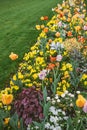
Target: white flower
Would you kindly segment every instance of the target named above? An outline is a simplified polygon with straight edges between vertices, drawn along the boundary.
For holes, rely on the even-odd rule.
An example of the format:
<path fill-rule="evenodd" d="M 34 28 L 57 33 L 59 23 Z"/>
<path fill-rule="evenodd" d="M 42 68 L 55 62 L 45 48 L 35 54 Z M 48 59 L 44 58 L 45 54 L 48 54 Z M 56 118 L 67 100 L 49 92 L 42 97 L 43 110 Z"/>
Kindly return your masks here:
<path fill-rule="evenodd" d="M 54 112 L 53 110 L 53 115 L 58 115 L 58 111 L 56 109 Z"/>
<path fill-rule="evenodd" d="M 55 107 L 53 106 L 52 105 L 49 109 L 50 113 L 51 112 L 55 111 Z"/>
<path fill-rule="evenodd" d="M 62 112 L 62 110 L 60 109 L 58 109 L 58 112 Z"/>
<path fill-rule="evenodd" d="M 27 130 L 30 130 L 30 125 L 28 125 Z"/>
<path fill-rule="evenodd" d="M 71 97 L 74 97 L 73 93 L 72 95 L 71 93 Z"/>
<path fill-rule="evenodd" d="M 28 130 L 30 130 L 29 126 L 27 129 Z"/>
<path fill-rule="evenodd" d="M 58 104 L 60 101 L 60 99 L 57 99 Z"/>
<path fill-rule="evenodd" d="M 40 127 L 36 126 L 34 127 L 37 129 Z"/>
<path fill-rule="evenodd" d="M 63 120 L 62 117 L 59 117 L 59 120 Z"/>
<path fill-rule="evenodd" d="M 60 96 L 64 98 L 65 96 L 65 94 L 63 94 Z"/>
<path fill-rule="evenodd" d="M 80 94 L 80 91 L 76 91 L 77 94 Z"/>
<path fill-rule="evenodd" d="M 67 120 L 69 118 L 66 116 L 62 118 L 65 120 Z"/>
<path fill-rule="evenodd" d="M 60 126 L 57 126 L 57 128 L 56 126 L 54 130 L 62 130 Z"/>
<path fill-rule="evenodd" d="M 47 97 L 47 101 L 51 100 L 50 99 L 50 97 Z"/>
<path fill-rule="evenodd" d="M 62 114 L 65 115 L 66 115 L 65 111 L 62 111 Z"/>
<path fill-rule="evenodd" d="M 58 94 L 56 94 L 55 97 L 55 99 L 58 99 Z"/>
<path fill-rule="evenodd" d="M 66 89 L 65 94 L 68 94 L 68 91 Z"/>
<path fill-rule="evenodd" d="M 56 9 L 52 8 L 52 12 L 53 11 Z"/>
<path fill-rule="evenodd" d="M 70 107 L 73 107 L 73 104 L 71 102 Z"/>
<path fill-rule="evenodd" d="M 50 122 L 56 123 L 57 120 L 56 120 L 55 116 L 50 116 Z"/>
<path fill-rule="evenodd" d="M 53 115 L 57 115 L 58 113 L 58 112 L 55 108 L 54 106 L 51 106 L 49 110 L 49 111 L 53 113 Z"/>
<path fill-rule="evenodd" d="M 54 125 L 50 126 L 50 129 L 53 130 L 54 130 Z"/>
<path fill-rule="evenodd" d="M 70 97 L 74 97 L 74 95 L 70 93 L 68 94 Z"/>
<path fill-rule="evenodd" d="M 50 124 L 48 122 L 45 124 L 45 128 L 49 129 L 50 128 Z"/>
<path fill-rule="evenodd" d="M 54 100 L 52 100 L 52 104 L 55 104 L 56 101 Z"/>
<path fill-rule="evenodd" d="M 78 120 L 78 123 L 80 123 L 80 120 Z"/>

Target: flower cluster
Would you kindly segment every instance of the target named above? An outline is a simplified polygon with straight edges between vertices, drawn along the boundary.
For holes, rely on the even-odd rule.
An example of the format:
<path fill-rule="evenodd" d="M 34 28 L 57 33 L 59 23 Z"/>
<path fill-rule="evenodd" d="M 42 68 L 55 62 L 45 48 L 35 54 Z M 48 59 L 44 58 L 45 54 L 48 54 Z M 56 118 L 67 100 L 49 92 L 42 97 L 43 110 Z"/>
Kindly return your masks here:
<path fill-rule="evenodd" d="M 23 123 L 28 128 L 24 128 L 30 130 L 34 129 L 35 130 L 39 129 L 44 130 L 52 130 L 50 129 L 59 130 L 71 129 L 82 130 L 87 130 L 87 115 L 85 115 L 87 112 L 87 99 L 86 101 L 87 96 L 86 92 L 87 92 L 87 38 L 87 24 L 86 5 L 83 0 L 82 1 L 78 0 L 79 1 L 73 0 L 67 0 L 62 2 L 62 4 L 58 4 L 55 8 L 52 9 L 54 15 L 50 21 L 48 21 L 48 16 L 43 16 L 39 19 L 41 19 L 41 25 L 36 25 L 36 29 L 41 31 L 37 39 L 37 42 L 31 47 L 29 52 L 25 54 L 23 58 L 23 62 L 19 64 L 18 72 L 12 76 L 10 82 L 9 87 L 5 88 L 6 89 L 0 91 L 0 109 L 4 111 L 10 113 L 2 118 L 1 126 L 8 128 L 10 130 L 10 129 L 9 124 L 14 118 L 12 116 L 14 112 L 18 112 L 17 113 L 20 118 L 17 123 L 17 130 L 19 121 L 22 117 Z M 18 56 L 19 55 L 12 53 L 9 57 L 13 60 L 17 60 Z M 20 121 L 20 130 L 21 128 L 22 121 Z M 7 122 L 6 125 L 2 121 Z M 46 88 L 47 92 L 43 89 Z"/>

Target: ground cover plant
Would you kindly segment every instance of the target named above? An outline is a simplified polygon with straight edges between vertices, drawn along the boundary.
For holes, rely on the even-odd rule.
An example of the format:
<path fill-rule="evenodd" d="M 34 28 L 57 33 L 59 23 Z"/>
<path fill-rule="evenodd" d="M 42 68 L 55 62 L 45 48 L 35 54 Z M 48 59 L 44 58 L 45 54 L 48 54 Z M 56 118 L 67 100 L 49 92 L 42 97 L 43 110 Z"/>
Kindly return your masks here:
<path fill-rule="evenodd" d="M 10 81 L 10 86 L 0 91 L 0 117 L 1 115 L 0 122 L 0 129 L 13 130 L 67 130 L 87 130 L 87 22 L 86 5 L 84 1 L 70 1 L 66 0 L 61 4 L 57 4 L 56 8 L 52 8 L 54 15 L 50 21 L 46 22 L 49 17 L 47 16 L 43 16 L 39 19 L 41 19 L 41 24 L 36 24 L 36 29 L 41 32 L 38 37 L 36 44 L 32 46 L 29 52 L 24 54 L 26 55 L 23 58 L 23 62 L 20 63 L 17 73 L 15 73 Z M 11 59 L 16 61 L 19 56 L 13 53 L 10 56 Z"/>
<path fill-rule="evenodd" d="M 21 62 L 25 52 L 28 52 L 31 45 L 32 46 L 36 41 L 36 39 L 38 35 L 38 31 L 36 30 L 35 29 L 35 25 L 36 23 L 40 23 L 40 19 L 41 15 L 45 15 L 47 14 L 49 15 L 49 19 L 51 18 L 53 14 L 51 10 L 51 8 L 55 6 L 57 4 L 57 0 L 52 1 L 46 0 L 25 0 L 13 0 L 15 1 L 9 0 L 0 0 L 0 90 L 3 86 L 4 88 L 6 84 L 9 83 L 9 80 L 12 74 L 16 72 L 18 66 L 18 62 L 19 64 Z M 11 52 L 17 53 L 19 56 L 19 57 L 16 61 L 13 62 L 9 59 L 8 54 L 9 56 Z"/>

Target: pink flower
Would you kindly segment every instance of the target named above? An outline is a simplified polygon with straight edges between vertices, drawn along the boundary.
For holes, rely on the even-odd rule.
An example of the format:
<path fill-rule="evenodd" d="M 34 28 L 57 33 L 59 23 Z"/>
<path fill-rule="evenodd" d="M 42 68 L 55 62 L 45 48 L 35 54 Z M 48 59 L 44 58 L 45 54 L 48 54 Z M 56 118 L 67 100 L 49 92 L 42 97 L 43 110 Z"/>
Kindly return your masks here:
<path fill-rule="evenodd" d="M 84 105 L 83 110 L 86 114 L 87 112 L 87 100 L 85 104 Z"/>
<path fill-rule="evenodd" d="M 61 61 L 62 60 L 62 56 L 61 55 L 57 55 L 56 59 L 57 61 Z"/>
<path fill-rule="evenodd" d="M 42 70 L 39 74 L 39 79 L 44 80 L 44 79 L 46 76 L 46 74 L 47 70 Z"/>
<path fill-rule="evenodd" d="M 84 25 L 83 30 L 87 31 L 87 25 Z"/>
<path fill-rule="evenodd" d="M 58 27 L 62 27 L 62 23 L 61 20 L 58 24 Z"/>

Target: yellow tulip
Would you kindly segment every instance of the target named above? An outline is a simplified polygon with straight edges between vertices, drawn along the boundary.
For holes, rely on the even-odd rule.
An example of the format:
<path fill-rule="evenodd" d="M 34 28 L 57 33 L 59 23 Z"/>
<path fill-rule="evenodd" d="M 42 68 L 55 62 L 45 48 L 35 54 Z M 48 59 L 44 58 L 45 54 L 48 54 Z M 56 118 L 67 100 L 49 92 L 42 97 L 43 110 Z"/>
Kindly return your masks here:
<path fill-rule="evenodd" d="M 5 118 L 4 120 L 4 124 L 7 125 L 9 122 L 10 118 Z"/>
<path fill-rule="evenodd" d="M 75 26 L 76 33 L 77 32 L 82 29 L 81 28 L 80 26 L 79 26 Z"/>
<path fill-rule="evenodd" d="M 36 29 L 39 30 L 40 30 L 40 25 L 36 25 Z"/>
<path fill-rule="evenodd" d="M 13 95 L 11 94 L 2 94 L 2 102 L 4 105 L 8 105 L 12 103 L 11 102 L 13 101 Z"/>
<path fill-rule="evenodd" d="M 84 105 L 86 101 L 86 100 L 82 95 L 78 95 L 78 100 L 77 98 L 76 103 L 77 107 L 78 107 L 82 108 Z"/>

